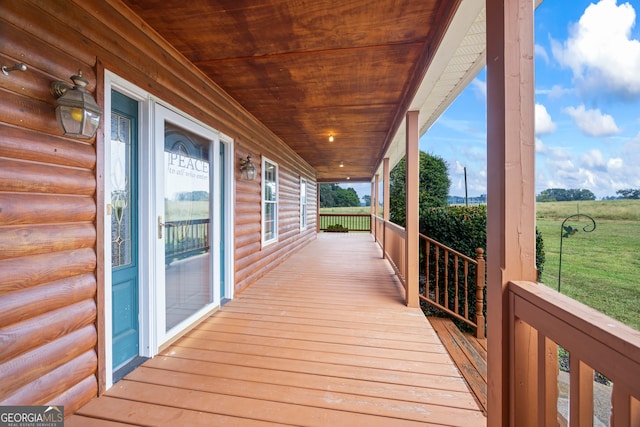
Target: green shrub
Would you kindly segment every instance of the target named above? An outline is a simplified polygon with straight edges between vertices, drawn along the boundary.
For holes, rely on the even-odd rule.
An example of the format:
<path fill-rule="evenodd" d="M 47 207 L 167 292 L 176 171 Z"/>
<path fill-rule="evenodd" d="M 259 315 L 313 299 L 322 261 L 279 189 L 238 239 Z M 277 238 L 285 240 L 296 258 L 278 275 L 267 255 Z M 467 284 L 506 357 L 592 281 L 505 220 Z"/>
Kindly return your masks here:
<path fill-rule="evenodd" d="M 348 232 L 348 228 L 347 228 L 340 224 L 335 224 L 327 227 L 326 231 L 331 232 Z"/>

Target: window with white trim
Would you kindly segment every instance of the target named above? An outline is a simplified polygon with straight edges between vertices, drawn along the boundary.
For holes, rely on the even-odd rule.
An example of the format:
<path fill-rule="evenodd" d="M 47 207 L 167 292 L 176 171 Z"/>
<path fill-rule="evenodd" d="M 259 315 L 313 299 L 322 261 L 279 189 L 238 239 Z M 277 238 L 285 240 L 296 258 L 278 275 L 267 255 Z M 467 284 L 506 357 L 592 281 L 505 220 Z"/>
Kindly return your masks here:
<path fill-rule="evenodd" d="M 271 243 L 276 242 L 278 238 L 278 165 L 275 163 L 263 157 L 262 162 L 262 199 L 263 203 L 262 210 L 262 244 L 265 245 Z"/>
<path fill-rule="evenodd" d="M 305 178 L 300 178 L 300 229 L 305 230 L 307 226 L 307 182 Z"/>

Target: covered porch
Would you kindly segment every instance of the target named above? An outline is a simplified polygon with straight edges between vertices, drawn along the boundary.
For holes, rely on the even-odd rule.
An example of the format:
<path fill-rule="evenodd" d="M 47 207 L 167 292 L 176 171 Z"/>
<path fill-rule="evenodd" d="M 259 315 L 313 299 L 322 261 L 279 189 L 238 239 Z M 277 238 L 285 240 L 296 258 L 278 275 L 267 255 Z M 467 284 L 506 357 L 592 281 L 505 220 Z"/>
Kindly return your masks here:
<path fill-rule="evenodd" d="M 320 233 L 317 239 L 296 253 L 181 339 L 126 377 L 102 396 L 93 400 L 65 421 L 68 426 L 132 424 L 139 425 L 248 425 L 253 426 L 270 424 L 332 426 L 452 425 L 459 426 L 485 426 L 487 420 L 421 309 L 406 307 L 402 284 L 370 234 Z"/>

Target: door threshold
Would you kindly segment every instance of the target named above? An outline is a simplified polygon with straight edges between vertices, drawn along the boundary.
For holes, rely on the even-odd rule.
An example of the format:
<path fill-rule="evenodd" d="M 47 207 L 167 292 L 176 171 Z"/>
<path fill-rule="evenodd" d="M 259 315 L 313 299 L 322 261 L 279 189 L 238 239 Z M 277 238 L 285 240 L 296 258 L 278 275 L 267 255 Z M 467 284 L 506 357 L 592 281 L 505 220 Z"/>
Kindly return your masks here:
<path fill-rule="evenodd" d="M 138 356 L 116 370 L 113 374 L 113 385 L 119 381 L 147 360 L 150 359 L 146 357 Z"/>

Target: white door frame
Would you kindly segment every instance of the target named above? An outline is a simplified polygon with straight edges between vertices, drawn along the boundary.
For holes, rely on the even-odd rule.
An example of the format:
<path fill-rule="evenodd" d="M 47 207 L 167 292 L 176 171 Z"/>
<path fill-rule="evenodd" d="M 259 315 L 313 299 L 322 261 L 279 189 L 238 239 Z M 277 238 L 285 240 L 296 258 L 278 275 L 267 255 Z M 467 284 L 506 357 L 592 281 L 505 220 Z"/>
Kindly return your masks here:
<path fill-rule="evenodd" d="M 234 282 L 234 196 L 235 192 L 234 167 L 234 142 L 232 138 L 219 132 L 203 123 L 164 104 L 144 90 L 105 69 L 104 88 L 103 140 L 105 145 L 104 156 L 104 173 L 102 179 L 105 194 L 110 194 L 112 185 L 109 175 L 111 164 L 109 145 L 111 124 L 111 89 L 115 90 L 137 101 L 139 107 L 138 146 L 139 228 L 139 315 L 140 357 L 154 357 L 165 341 L 182 332 L 176 327 L 168 335 L 159 324 L 158 301 L 164 298 L 164 286 L 161 291 L 157 287 L 159 268 L 164 276 L 164 248 L 160 260 L 157 248 L 157 226 L 158 204 L 164 209 L 163 200 L 157 201 L 156 179 L 161 171 L 157 170 L 157 157 L 164 154 L 164 131 L 156 138 L 155 133 L 158 120 L 155 116 L 159 106 L 189 123 L 187 129 L 192 130 L 191 124 L 211 135 L 216 134 L 216 142 L 213 149 L 218 151 L 220 142 L 225 144 L 225 237 L 225 248 L 226 298 L 233 298 Z M 102 281 L 104 285 L 104 337 L 97 337 L 103 343 L 105 351 L 106 390 L 113 385 L 112 350 L 112 320 L 111 238 L 109 200 L 106 196 L 102 206 L 98 206 L 98 215 L 104 215 L 104 264 Z M 213 200 L 213 227 L 219 228 L 213 232 L 214 238 L 220 239 L 220 214 L 220 202 Z M 220 270 L 219 240 L 212 242 L 214 267 L 212 271 L 217 275 Z M 213 309 L 220 299 L 219 274 L 214 284 L 214 304 L 207 306 L 207 310 Z M 220 182 L 217 176 L 213 176 L 214 190 L 218 194 Z M 219 155 L 212 156 L 215 161 L 214 170 L 218 170 Z M 196 319 L 196 314 L 189 319 Z"/>
<path fill-rule="evenodd" d="M 160 345 L 169 341 L 198 319 L 218 306 L 220 301 L 219 277 L 220 265 L 220 225 L 217 219 L 220 215 L 220 204 L 215 195 L 219 193 L 220 180 L 215 177 L 220 168 L 219 161 L 219 133 L 211 130 L 157 102 L 154 107 L 155 175 L 155 214 L 152 218 L 158 229 L 165 229 L 158 224 L 166 222 L 165 213 L 164 165 L 165 161 L 165 123 L 170 123 L 202 138 L 209 141 L 210 175 L 211 194 L 210 199 L 210 217 L 212 221 L 210 225 L 210 255 L 213 266 L 210 270 L 209 282 L 213 288 L 213 301 L 200 309 L 167 331 L 166 327 L 165 268 L 165 248 L 164 243 L 167 234 L 162 231 L 162 237 L 157 236 L 155 252 L 156 258 L 156 285 L 157 297 L 155 302 L 156 306 L 156 334 Z"/>

